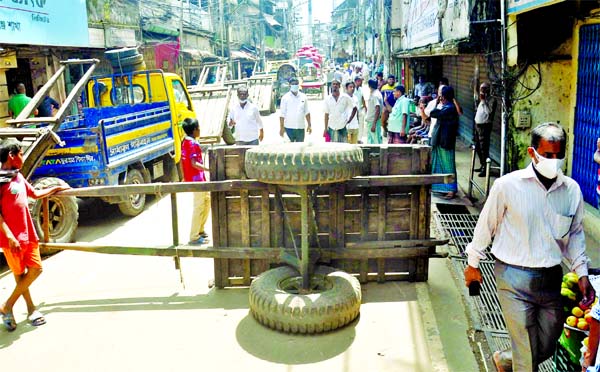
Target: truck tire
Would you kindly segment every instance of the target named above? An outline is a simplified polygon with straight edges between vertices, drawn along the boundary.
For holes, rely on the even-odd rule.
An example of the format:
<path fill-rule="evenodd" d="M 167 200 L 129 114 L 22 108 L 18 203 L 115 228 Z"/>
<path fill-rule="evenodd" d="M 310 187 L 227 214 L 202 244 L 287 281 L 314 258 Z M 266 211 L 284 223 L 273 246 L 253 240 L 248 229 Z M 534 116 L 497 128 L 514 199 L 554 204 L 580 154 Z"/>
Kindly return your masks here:
<path fill-rule="evenodd" d="M 105 56 L 110 62 L 120 59 L 133 56 L 138 54 L 138 49 L 136 48 L 121 48 L 119 49 L 110 50 L 105 52 L 104 53 Z"/>
<path fill-rule="evenodd" d="M 311 293 L 299 295 L 298 290 L 302 281 L 296 270 L 287 266 L 265 271 L 257 277 L 250 285 L 249 296 L 250 312 L 258 322 L 270 328 L 289 333 L 298 333 L 309 334 L 327 332 L 341 327 L 353 321 L 359 314 L 361 302 L 361 289 L 359 281 L 349 274 L 326 266 L 318 266 L 311 280 Z"/>
<path fill-rule="evenodd" d="M 255 178 L 264 183 L 294 185 L 324 184 L 344 181 L 361 174 L 361 170 L 363 166 L 363 156 L 362 149 L 356 145 L 341 143 L 285 143 L 287 144 L 265 145 L 256 147 L 248 150 L 245 155 L 245 168 L 248 178 Z"/>
<path fill-rule="evenodd" d="M 131 194 L 127 196 L 127 201 L 118 204 L 119 209 L 123 215 L 130 216 L 137 216 L 144 210 L 146 198 L 146 194 Z M 127 172 L 126 178 L 123 182 L 124 185 L 143 184 L 145 181 L 142 173 L 139 169 L 131 168 Z"/>
<path fill-rule="evenodd" d="M 74 241 L 74 237 L 78 224 L 78 205 L 75 197 L 71 196 L 57 196 L 53 195 L 48 197 L 49 201 L 49 242 L 62 243 L 69 243 Z M 29 199 L 29 206 L 36 231 L 40 240 L 43 241 L 43 224 L 42 199 Z M 32 184 L 35 189 L 39 190 L 57 186 L 63 186 L 67 184 L 59 178 L 45 177 L 34 180 Z"/>
<path fill-rule="evenodd" d="M 111 61 L 111 64 L 113 68 L 117 68 L 120 66 L 124 66 L 122 67 L 137 65 L 143 62 L 144 62 L 144 57 L 140 54 L 130 56 L 126 57 L 119 58 L 121 59 L 116 59 Z"/>

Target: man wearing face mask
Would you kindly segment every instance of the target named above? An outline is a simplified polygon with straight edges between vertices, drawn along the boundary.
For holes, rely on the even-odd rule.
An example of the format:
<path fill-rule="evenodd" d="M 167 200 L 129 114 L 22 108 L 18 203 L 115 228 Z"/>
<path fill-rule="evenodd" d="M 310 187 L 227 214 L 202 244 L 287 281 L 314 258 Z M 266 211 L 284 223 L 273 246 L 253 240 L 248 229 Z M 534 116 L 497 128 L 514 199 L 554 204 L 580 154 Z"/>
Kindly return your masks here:
<path fill-rule="evenodd" d="M 307 124 L 306 131 L 309 135 L 312 130 L 310 113 L 308 107 L 308 101 L 306 95 L 299 91 L 299 81 L 296 77 L 290 79 L 290 91 L 285 94 L 281 99 L 280 110 L 280 136 L 283 137 L 285 132 L 291 142 L 303 142 L 305 135 L 305 118 Z"/>
<path fill-rule="evenodd" d="M 237 89 L 237 93 L 238 101 L 231 106 L 229 114 L 229 127 L 235 130 L 234 135 L 237 145 L 258 145 L 263 139 L 264 134 L 263 130 L 263 126 L 258 107 L 248 100 L 248 91 L 247 87 L 243 86 Z"/>
<path fill-rule="evenodd" d="M 574 180 L 562 174 L 561 168 L 564 161 L 566 142 L 566 134 L 562 127 L 554 123 L 543 123 L 532 130 L 531 146 L 527 150 L 532 162 L 527 168 L 510 173 L 496 180 L 478 220 L 472 242 L 467 246 L 468 264 L 464 272 L 466 285 L 476 282 L 483 282 L 478 262 L 486 257 L 483 253 L 493 239 L 491 252 L 496 258 L 494 271 L 497 287 L 498 296 L 511 340 L 512 351 L 498 351 L 494 353 L 494 363 L 499 371 L 537 371 L 540 363 L 552 356 L 563 327 L 563 312 L 560 292 L 562 276 L 561 261 L 565 257 L 570 269 L 579 275 L 579 287 L 583 296 L 582 305 L 590 305 L 594 299 L 595 293 L 588 279 L 588 258 L 585 252 L 585 241 L 583 229 L 583 200 L 579 186 Z"/>

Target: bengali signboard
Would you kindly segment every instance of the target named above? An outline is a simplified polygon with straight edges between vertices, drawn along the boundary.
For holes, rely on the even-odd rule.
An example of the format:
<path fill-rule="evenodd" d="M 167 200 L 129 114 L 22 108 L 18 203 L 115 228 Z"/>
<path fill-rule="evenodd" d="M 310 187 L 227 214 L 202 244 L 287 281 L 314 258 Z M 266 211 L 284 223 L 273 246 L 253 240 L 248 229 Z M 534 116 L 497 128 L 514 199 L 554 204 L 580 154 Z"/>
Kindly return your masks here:
<path fill-rule="evenodd" d="M 86 0 L 55 1 L 49 0 L 0 0 L 0 43 L 13 44 L 64 46 L 86 47 L 89 45 Z"/>
<path fill-rule="evenodd" d="M 408 14 L 406 19 L 407 29 L 407 45 L 408 49 L 419 47 L 439 42 L 439 30 L 437 14 L 438 14 L 438 0 L 412 0 L 409 4 Z"/>
<path fill-rule="evenodd" d="M 537 8 L 554 4 L 565 0 L 508 0 L 508 4 L 507 13 L 510 14 L 516 14 L 521 13 L 532 10 Z"/>

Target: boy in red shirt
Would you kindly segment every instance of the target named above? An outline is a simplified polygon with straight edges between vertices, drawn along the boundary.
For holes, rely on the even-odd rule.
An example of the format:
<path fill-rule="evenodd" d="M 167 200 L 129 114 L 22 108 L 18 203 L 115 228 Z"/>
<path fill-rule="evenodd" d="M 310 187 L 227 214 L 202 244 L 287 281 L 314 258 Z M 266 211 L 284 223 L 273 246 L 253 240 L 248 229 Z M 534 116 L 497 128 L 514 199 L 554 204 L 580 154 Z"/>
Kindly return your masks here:
<path fill-rule="evenodd" d="M 0 148 L 0 160 L 2 173 L 7 176 L 6 182 L 0 183 L 0 244 L 8 264 L 16 280 L 16 287 L 5 303 L 0 308 L 4 326 L 9 331 L 14 331 L 17 325 L 13 315 L 13 307 L 17 299 L 22 296 L 26 302 L 29 322 L 36 327 L 45 323 L 44 316 L 38 311 L 33 303 L 29 290 L 30 286 L 42 272 L 41 258 L 38 246 L 38 239 L 28 207 L 28 197 L 38 199 L 69 188 L 69 185 L 57 186 L 43 190 L 35 190 L 18 171 L 23 166 L 23 154 L 20 143 L 16 141 L 6 141 Z"/>
<path fill-rule="evenodd" d="M 204 171 L 210 171 L 203 164 L 202 152 L 199 144 L 195 139 L 200 136 L 199 124 L 196 119 L 186 118 L 182 124 L 182 127 L 186 135 L 182 143 L 182 150 L 181 161 L 183 172 L 185 182 L 206 182 Z M 210 192 L 195 192 L 194 195 L 192 220 L 190 234 L 190 241 L 188 244 L 196 245 L 208 243 L 207 235 L 204 228 L 210 212 Z"/>

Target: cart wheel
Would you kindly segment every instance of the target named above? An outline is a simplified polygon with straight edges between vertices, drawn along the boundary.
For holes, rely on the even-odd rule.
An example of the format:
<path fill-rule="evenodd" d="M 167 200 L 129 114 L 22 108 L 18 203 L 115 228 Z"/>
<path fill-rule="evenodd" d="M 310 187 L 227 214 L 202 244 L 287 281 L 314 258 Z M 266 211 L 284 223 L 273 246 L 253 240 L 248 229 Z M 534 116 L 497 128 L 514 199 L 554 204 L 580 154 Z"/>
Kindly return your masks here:
<path fill-rule="evenodd" d="M 119 209 L 121 213 L 127 216 L 137 216 L 144 210 L 146 198 L 146 194 L 131 194 L 127 196 L 127 201 L 118 204 Z M 128 169 L 126 178 L 123 184 L 127 185 L 140 184 L 144 183 L 144 178 L 141 171 L 134 168 Z"/>
<path fill-rule="evenodd" d="M 78 224 L 78 207 L 75 196 L 57 196 L 53 195 L 48 197 L 49 207 L 49 241 L 59 243 L 69 243 L 73 241 Z M 41 240 L 43 237 L 43 224 L 42 199 L 29 199 L 29 206 L 36 231 Z M 63 186 L 67 184 L 59 178 L 45 177 L 34 180 L 32 186 L 36 189 L 40 190 L 56 186 Z"/>
<path fill-rule="evenodd" d="M 302 279 L 295 269 L 286 266 L 266 271 L 257 277 L 251 284 L 249 293 L 250 311 L 257 321 L 270 328 L 285 332 L 309 334 L 325 332 L 340 328 L 354 320 L 359 314 L 361 299 L 361 289 L 360 284 L 356 278 L 346 273 L 327 266 L 318 266 L 311 278 L 311 291 L 307 294 L 298 293 L 301 287 Z"/>
<path fill-rule="evenodd" d="M 263 145 L 247 150 L 245 156 L 245 168 L 248 178 L 255 178 L 262 182 L 275 184 L 302 185 L 342 182 L 360 174 L 363 166 L 363 153 L 360 146 L 342 143 L 286 143 L 288 144 Z"/>

